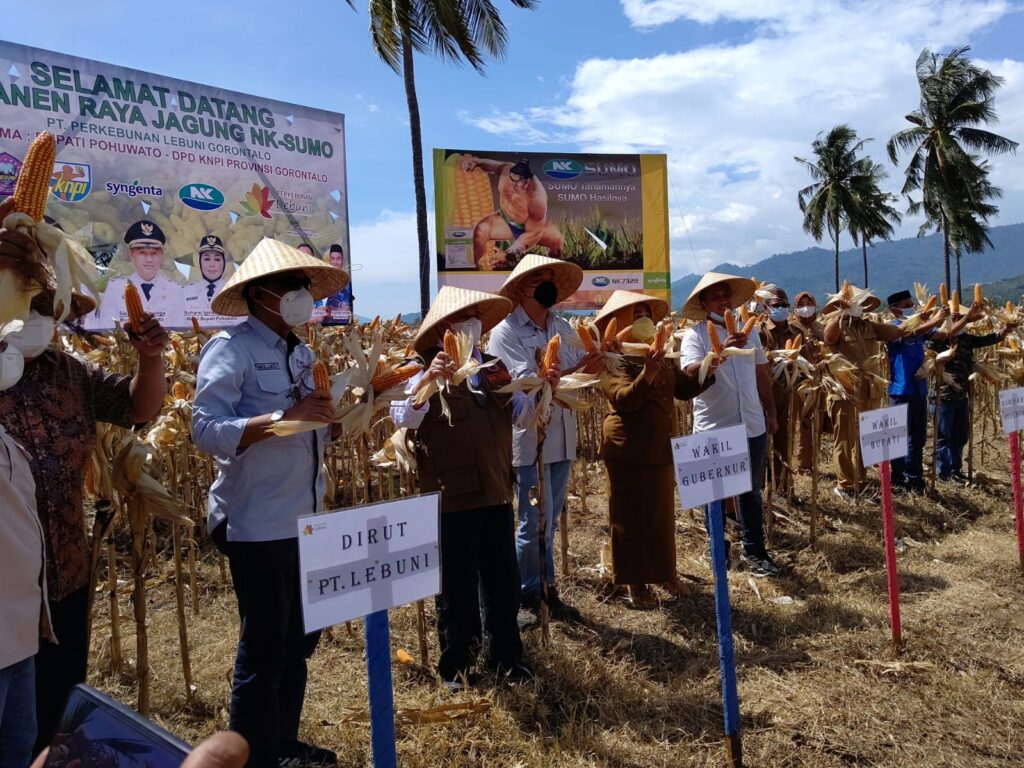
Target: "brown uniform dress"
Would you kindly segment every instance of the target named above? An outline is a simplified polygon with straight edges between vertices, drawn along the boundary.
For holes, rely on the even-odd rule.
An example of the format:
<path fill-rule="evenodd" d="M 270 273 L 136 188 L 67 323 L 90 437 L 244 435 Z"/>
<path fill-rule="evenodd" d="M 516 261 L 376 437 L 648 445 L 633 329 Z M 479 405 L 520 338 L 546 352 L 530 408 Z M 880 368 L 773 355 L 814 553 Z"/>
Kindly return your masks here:
<path fill-rule="evenodd" d="M 776 407 L 778 429 L 772 436 L 776 485 L 780 486 L 783 479 L 784 463 L 789 455 L 790 420 L 795 418 L 791 412 L 790 391 L 783 380 L 773 378 L 772 383 L 773 401 Z M 759 331 L 762 344 L 766 352 L 785 348 L 786 342 L 796 337 L 799 331 L 794 330 L 791 324 L 776 323 L 768 317 L 764 317 L 761 322 Z M 766 474 L 769 467 L 766 462 Z"/>
<path fill-rule="evenodd" d="M 796 412 L 798 421 L 799 447 L 797 453 L 797 466 L 800 471 L 810 472 L 812 467 L 812 455 L 817 446 L 812 443 L 813 434 L 811 414 L 808 418 L 803 418 L 804 408 L 804 398 L 798 395 L 797 400 Z M 804 338 L 800 354 L 813 364 L 820 362 L 819 345 L 811 343 L 811 339 L 821 345 L 824 341 L 824 327 L 815 316 L 809 325 L 796 318 L 790 320 L 790 327 L 794 334 L 799 334 Z M 822 414 L 822 420 L 819 425 L 827 418 L 827 412 Z"/>
<path fill-rule="evenodd" d="M 603 424 L 602 456 L 607 469 L 609 484 L 609 509 L 614 577 L 615 584 L 657 584 L 675 581 L 676 563 L 674 520 L 675 490 L 671 443 L 675 399 L 691 399 L 715 382 L 711 375 L 701 387 L 696 377 L 682 372 L 675 361 L 664 359 L 652 385 L 643 378 L 641 364 L 633 358 L 628 362 L 625 376 L 608 379 L 603 386 L 611 408 Z"/>
<path fill-rule="evenodd" d="M 844 318 L 839 338 L 832 348 L 833 352 L 841 354 L 859 370 L 856 393 L 849 400 L 833 399 L 830 408 L 835 443 L 833 456 L 839 486 L 845 490 L 855 490 L 864 476 L 864 470 L 859 451 L 858 413 L 877 407 L 885 394 L 884 382 L 880 385 L 867 371 L 876 371 L 882 336 L 877 329 L 883 324 L 866 319 L 856 320 L 850 326 Z"/>

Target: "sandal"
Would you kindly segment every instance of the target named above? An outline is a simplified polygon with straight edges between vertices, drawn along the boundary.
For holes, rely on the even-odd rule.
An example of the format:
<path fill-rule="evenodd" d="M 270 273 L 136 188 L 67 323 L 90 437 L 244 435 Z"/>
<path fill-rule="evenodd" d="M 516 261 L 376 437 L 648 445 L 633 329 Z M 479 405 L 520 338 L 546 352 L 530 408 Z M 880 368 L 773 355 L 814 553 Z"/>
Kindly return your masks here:
<path fill-rule="evenodd" d="M 669 582 L 664 583 L 660 585 L 668 594 L 674 598 L 684 598 L 692 596 L 692 591 L 689 585 L 677 578 Z"/>
<path fill-rule="evenodd" d="M 656 596 L 646 584 L 640 585 L 628 585 L 627 601 L 633 609 L 642 610 L 652 610 L 657 608 L 659 604 Z"/>

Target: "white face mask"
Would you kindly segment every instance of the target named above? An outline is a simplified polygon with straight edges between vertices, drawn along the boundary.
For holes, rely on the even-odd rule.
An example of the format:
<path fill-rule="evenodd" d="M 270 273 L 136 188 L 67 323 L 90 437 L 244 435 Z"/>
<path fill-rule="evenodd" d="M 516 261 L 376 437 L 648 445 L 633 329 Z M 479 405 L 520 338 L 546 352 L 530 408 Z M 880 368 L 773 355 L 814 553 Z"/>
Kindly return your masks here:
<path fill-rule="evenodd" d="M 863 315 L 863 307 L 858 304 L 854 304 L 849 307 L 849 315 L 854 318 L 861 318 Z"/>
<path fill-rule="evenodd" d="M 769 315 L 772 321 L 777 322 L 783 322 L 787 320 L 788 316 L 788 308 L 784 307 L 769 308 Z"/>
<path fill-rule="evenodd" d="M 724 323 L 724 315 L 718 313 L 712 312 L 707 312 L 710 319 L 717 323 Z"/>
<path fill-rule="evenodd" d="M 816 314 L 816 306 L 810 305 L 806 305 L 797 308 L 795 311 L 798 317 L 808 319 L 814 317 Z"/>
<path fill-rule="evenodd" d="M 8 346 L 4 352 L 0 353 L 0 391 L 6 390 L 13 386 L 19 381 L 23 374 L 24 370 L 24 358 L 21 352 L 15 346 Z"/>
<path fill-rule="evenodd" d="M 55 326 L 53 318 L 42 315 L 31 309 L 21 330 L 9 334 L 6 338 L 8 345 L 14 347 L 27 359 L 32 359 L 43 353 L 49 346 L 53 337 Z"/>
<path fill-rule="evenodd" d="M 467 335 L 472 339 L 472 343 L 474 347 L 479 344 L 482 332 L 482 324 L 480 318 L 471 318 L 458 323 L 452 324 L 451 328 L 452 332 L 457 334 L 461 333 Z"/>
<path fill-rule="evenodd" d="M 309 321 L 312 315 L 314 304 L 314 299 L 308 290 L 304 288 L 287 292 L 280 296 L 280 306 L 279 311 L 270 310 L 281 317 L 283 321 L 293 328 L 300 326 Z M 279 296 L 268 290 L 271 295 Z"/>

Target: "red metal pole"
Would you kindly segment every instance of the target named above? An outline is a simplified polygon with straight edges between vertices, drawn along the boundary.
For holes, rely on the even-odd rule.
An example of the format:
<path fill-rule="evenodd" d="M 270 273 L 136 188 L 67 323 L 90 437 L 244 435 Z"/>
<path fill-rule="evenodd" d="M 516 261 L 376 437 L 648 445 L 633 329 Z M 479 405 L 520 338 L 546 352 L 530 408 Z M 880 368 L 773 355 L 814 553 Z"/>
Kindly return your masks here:
<path fill-rule="evenodd" d="M 1019 437 L 1019 432 L 1014 431 L 1009 436 L 1011 472 L 1014 500 L 1016 530 L 1017 534 L 1019 556 L 1022 569 L 1024 569 L 1024 495 L 1022 495 L 1021 468 L 1021 453 Z"/>
<path fill-rule="evenodd" d="M 895 542 L 895 527 L 891 483 L 891 473 L 889 461 L 883 461 L 880 466 L 880 470 L 882 489 L 882 499 L 885 552 L 888 592 L 893 640 L 896 652 L 900 653 L 902 649 L 901 624 L 899 600 L 899 578 L 897 568 Z"/>

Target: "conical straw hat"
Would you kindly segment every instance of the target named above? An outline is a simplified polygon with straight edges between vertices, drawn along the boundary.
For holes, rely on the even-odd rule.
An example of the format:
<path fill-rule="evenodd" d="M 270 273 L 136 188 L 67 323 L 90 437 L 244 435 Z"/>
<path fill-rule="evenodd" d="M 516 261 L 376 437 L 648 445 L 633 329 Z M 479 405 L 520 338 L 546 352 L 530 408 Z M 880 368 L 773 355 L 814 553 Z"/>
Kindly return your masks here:
<path fill-rule="evenodd" d="M 517 265 L 501 287 L 499 293 L 510 300 L 514 306 L 520 304 L 519 286 L 523 279 L 537 271 L 547 269 L 552 270 L 553 278 L 558 290 L 557 303 L 567 300 L 578 288 L 583 280 L 583 270 L 578 266 L 570 262 L 536 254 L 527 254 Z"/>
<path fill-rule="evenodd" d="M 615 290 L 595 318 L 594 323 L 603 332 L 604 325 L 620 311 L 638 304 L 646 304 L 651 308 L 653 322 L 657 323 L 667 315 L 669 310 L 668 304 L 665 300 L 647 295 L 639 292 L 623 290 Z"/>
<path fill-rule="evenodd" d="M 310 280 L 310 292 L 315 300 L 326 298 L 343 289 L 350 282 L 348 273 L 325 262 L 307 255 L 293 247 L 266 236 L 250 253 L 212 300 L 211 309 L 217 314 L 229 316 L 248 315 L 248 309 L 243 293 L 244 287 L 250 282 L 269 275 L 298 270 L 303 271 Z"/>
<path fill-rule="evenodd" d="M 512 311 L 512 302 L 504 296 L 452 286 L 446 285 L 441 287 L 413 342 L 413 346 L 416 351 L 422 353 L 437 343 L 436 326 L 443 321 L 475 308 L 482 325 L 482 333 L 489 331 Z"/>
<path fill-rule="evenodd" d="M 685 303 L 682 309 L 683 316 L 689 319 L 698 321 L 706 319 L 707 313 L 700 305 L 699 296 L 701 292 L 719 283 L 728 282 L 732 288 L 732 296 L 731 305 L 733 309 L 745 303 L 754 293 L 756 286 L 753 280 L 723 273 L 709 272 L 702 276 Z"/>

